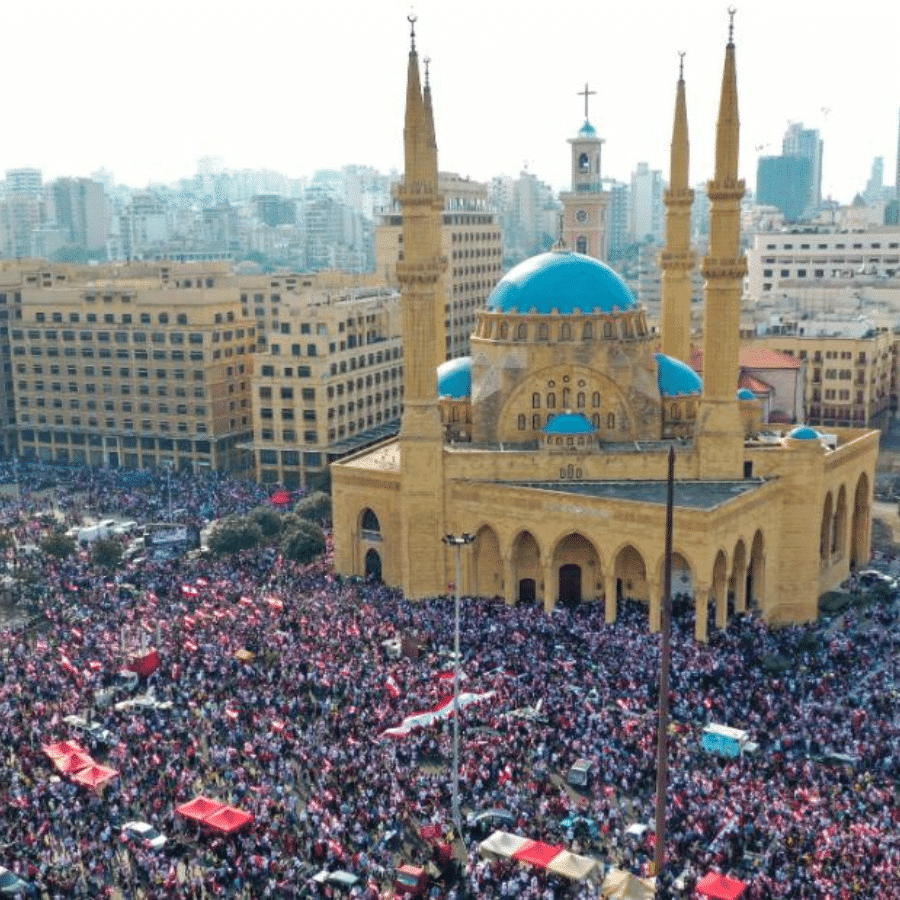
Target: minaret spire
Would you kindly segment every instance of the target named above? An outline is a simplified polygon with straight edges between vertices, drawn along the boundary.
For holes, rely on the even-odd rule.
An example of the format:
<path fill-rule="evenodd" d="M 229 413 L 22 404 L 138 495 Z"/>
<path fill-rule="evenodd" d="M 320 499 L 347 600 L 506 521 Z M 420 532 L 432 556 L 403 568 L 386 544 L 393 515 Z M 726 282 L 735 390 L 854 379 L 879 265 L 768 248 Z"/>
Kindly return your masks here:
<path fill-rule="evenodd" d="M 735 9 L 731 8 L 716 135 L 715 177 L 707 186 L 710 203 L 710 229 L 709 252 L 703 261 L 702 270 L 706 283 L 704 332 L 703 389 L 697 428 L 697 439 L 705 465 L 704 475 L 708 477 L 742 477 L 743 431 L 736 395 L 739 372 L 739 343 L 740 301 L 747 264 L 740 244 L 740 214 L 745 185 L 738 177 L 739 121 L 733 21 Z"/>
<path fill-rule="evenodd" d="M 399 441 L 401 465 L 400 495 L 402 556 L 401 585 L 408 598 L 421 598 L 433 591 L 433 585 L 445 582 L 442 556 L 435 551 L 444 532 L 442 517 L 434 511 L 442 509 L 443 461 L 443 437 L 437 393 L 436 363 L 445 359 L 445 294 L 441 280 L 447 259 L 441 254 L 441 224 L 443 201 L 438 188 L 438 167 L 430 88 L 426 80 L 424 96 L 420 84 L 418 56 L 415 47 L 415 16 L 408 16 L 411 27 L 404 133 L 405 169 L 403 181 L 395 190 L 402 209 L 402 257 L 395 268 L 401 291 L 402 330 L 404 353 L 404 407 Z"/>
<path fill-rule="evenodd" d="M 689 187 L 689 146 L 684 75 L 684 52 L 680 55 L 670 160 L 670 188 L 665 192 L 666 220 L 666 247 L 659 257 L 663 274 L 662 289 L 662 353 L 688 364 L 690 360 L 692 273 L 696 263 L 696 257 L 690 246 L 691 215 L 694 193 Z"/>

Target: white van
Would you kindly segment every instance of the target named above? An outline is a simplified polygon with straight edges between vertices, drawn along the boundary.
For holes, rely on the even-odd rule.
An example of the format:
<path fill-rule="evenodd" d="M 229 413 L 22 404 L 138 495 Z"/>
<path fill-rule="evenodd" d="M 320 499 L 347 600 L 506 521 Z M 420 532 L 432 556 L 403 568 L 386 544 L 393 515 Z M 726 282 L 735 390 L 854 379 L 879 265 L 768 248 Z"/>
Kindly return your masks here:
<path fill-rule="evenodd" d="M 78 542 L 82 545 L 89 545 L 99 539 L 106 538 L 114 534 L 114 530 L 117 525 L 116 521 L 112 519 L 105 519 L 93 525 L 83 527 L 78 530 L 77 537 Z"/>

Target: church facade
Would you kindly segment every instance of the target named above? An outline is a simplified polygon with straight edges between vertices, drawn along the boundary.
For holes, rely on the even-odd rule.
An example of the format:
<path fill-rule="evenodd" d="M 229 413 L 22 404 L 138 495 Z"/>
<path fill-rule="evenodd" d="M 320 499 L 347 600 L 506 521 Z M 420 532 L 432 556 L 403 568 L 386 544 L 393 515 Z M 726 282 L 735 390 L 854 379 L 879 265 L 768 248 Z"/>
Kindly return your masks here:
<path fill-rule="evenodd" d="M 470 355 L 434 366 L 444 335 L 437 153 L 430 85 L 421 86 L 414 37 L 409 59 L 404 137 L 406 174 L 399 195 L 403 205 L 404 259 L 397 265 L 403 300 L 405 394 L 400 436 L 332 464 L 335 568 L 345 575 L 377 575 L 415 600 L 449 592 L 460 553 L 462 593 L 554 608 L 559 603 L 601 603 L 611 623 L 625 599 L 645 604 L 650 629 L 659 628 L 664 587 L 666 476 L 670 448 L 675 454 L 673 593 L 694 598 L 697 638 L 706 639 L 710 622 L 725 628 L 731 614 L 755 608 L 772 624 L 809 621 L 818 614 L 818 598 L 868 560 L 878 431 L 844 429 L 825 435 L 803 425 L 778 433 L 762 430 L 760 405 L 748 391 L 737 391 L 740 297 L 746 262 L 740 249 L 737 88 L 734 42 L 728 36 L 716 140 L 716 170 L 708 188 L 711 204 L 710 250 L 701 263 L 705 281 L 704 380 L 690 368 L 690 280 L 695 258 L 689 244 L 688 135 L 683 75 L 677 85 L 663 281 L 662 333 L 656 333 L 621 279 L 593 254 L 575 252 L 562 236 L 577 233 L 578 219 L 565 224 L 558 246 L 513 268 L 498 284 L 477 319 Z M 583 128 L 573 143 L 573 185 L 583 167 L 587 185 L 599 173 L 599 139 Z M 465 534 L 473 539 L 467 547 L 448 546 L 442 539 Z M 606 209 L 599 191 L 591 211 L 598 226 Z M 601 250 L 601 227 L 579 249 Z"/>

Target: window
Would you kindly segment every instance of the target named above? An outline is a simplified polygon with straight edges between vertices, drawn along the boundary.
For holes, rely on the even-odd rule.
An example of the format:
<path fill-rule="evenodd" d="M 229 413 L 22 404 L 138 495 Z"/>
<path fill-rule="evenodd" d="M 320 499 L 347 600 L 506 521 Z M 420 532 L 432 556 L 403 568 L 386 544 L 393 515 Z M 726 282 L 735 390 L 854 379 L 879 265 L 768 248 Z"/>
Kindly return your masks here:
<path fill-rule="evenodd" d="M 523 413 L 518 416 L 518 430 L 523 431 L 526 429 L 526 417 Z"/>

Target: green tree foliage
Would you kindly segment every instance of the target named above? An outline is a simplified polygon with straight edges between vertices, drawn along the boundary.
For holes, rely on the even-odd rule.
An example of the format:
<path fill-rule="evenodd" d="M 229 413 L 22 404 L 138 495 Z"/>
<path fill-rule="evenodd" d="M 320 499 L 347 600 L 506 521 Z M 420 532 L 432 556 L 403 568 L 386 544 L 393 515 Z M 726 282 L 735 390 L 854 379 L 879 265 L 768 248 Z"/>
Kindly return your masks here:
<path fill-rule="evenodd" d="M 213 553 L 219 555 L 233 554 L 245 549 L 252 549 L 258 546 L 262 538 L 262 532 L 258 524 L 248 519 L 238 516 L 228 516 L 220 521 L 209 534 L 208 543 L 209 550 Z"/>
<path fill-rule="evenodd" d="M 303 519 L 321 524 L 326 524 L 330 522 L 332 509 L 331 498 L 327 493 L 317 491 L 311 493 L 300 499 L 294 508 L 294 512 Z"/>
<path fill-rule="evenodd" d="M 259 506 L 250 512 L 248 518 L 259 527 L 263 537 L 270 538 L 274 537 L 281 533 L 283 527 L 282 520 L 282 515 L 275 509 L 270 506 Z"/>
<path fill-rule="evenodd" d="M 77 548 L 74 539 L 58 532 L 52 532 L 47 534 L 40 544 L 40 549 L 46 554 L 62 559 L 67 558 L 75 553 Z"/>
<path fill-rule="evenodd" d="M 91 559 L 94 564 L 100 567 L 108 569 L 113 569 L 120 563 L 123 553 L 123 548 L 119 541 L 112 539 L 105 538 L 95 541 L 91 553 Z"/>
<path fill-rule="evenodd" d="M 326 547 L 325 535 L 321 527 L 310 521 L 301 521 L 295 529 L 286 533 L 281 542 L 281 551 L 285 558 L 302 564 L 310 562 L 323 553 Z"/>

